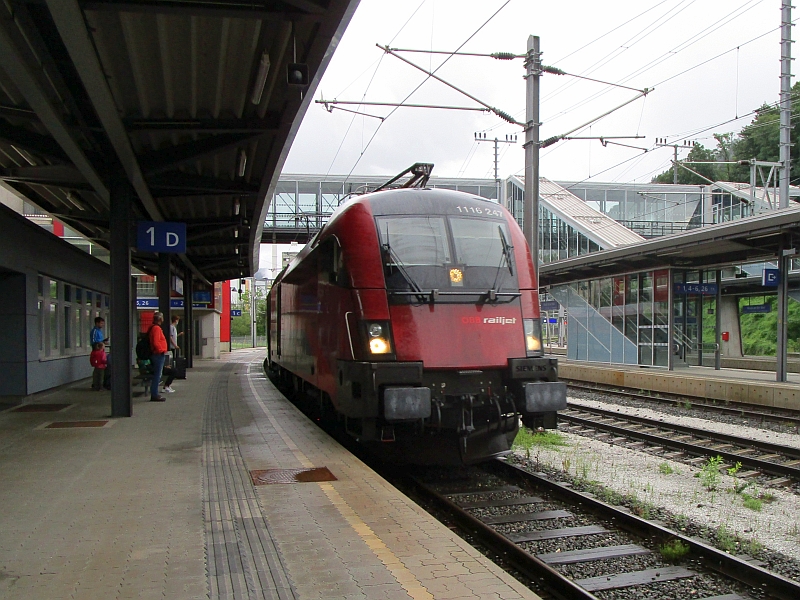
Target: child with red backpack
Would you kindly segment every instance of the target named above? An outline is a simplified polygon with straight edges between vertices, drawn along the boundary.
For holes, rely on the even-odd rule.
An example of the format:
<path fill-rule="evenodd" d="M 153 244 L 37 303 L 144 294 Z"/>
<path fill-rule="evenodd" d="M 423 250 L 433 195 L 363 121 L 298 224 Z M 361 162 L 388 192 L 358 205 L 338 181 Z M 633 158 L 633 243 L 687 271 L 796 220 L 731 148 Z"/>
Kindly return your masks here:
<path fill-rule="evenodd" d="M 104 374 L 107 367 L 107 356 L 104 349 L 104 342 L 98 342 L 93 345 L 93 350 L 90 355 L 90 363 L 94 368 L 92 384 L 92 390 L 97 391 L 101 389 Z"/>

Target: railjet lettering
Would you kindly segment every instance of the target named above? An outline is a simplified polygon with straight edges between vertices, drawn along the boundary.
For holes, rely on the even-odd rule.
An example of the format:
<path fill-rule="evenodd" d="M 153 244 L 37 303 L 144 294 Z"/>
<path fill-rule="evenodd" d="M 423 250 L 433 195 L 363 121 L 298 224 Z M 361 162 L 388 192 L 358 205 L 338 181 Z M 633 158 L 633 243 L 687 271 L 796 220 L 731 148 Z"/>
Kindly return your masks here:
<path fill-rule="evenodd" d="M 499 324 L 503 325 L 508 324 L 516 324 L 516 318 L 509 318 L 500 316 L 498 317 L 486 317 L 483 319 L 483 323 L 487 324 Z"/>
<path fill-rule="evenodd" d="M 500 316 L 496 317 L 482 317 L 462 317 L 461 321 L 465 324 L 474 323 L 492 324 L 507 325 L 516 324 L 516 318 L 512 318 Z"/>

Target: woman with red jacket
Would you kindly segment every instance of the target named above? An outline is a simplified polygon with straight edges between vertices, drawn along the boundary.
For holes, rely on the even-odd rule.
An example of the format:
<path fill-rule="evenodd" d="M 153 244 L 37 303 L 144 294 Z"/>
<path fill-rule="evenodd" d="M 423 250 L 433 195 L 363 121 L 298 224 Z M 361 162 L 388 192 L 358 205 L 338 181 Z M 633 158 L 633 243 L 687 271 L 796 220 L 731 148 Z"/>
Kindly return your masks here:
<path fill-rule="evenodd" d="M 153 369 L 153 376 L 151 386 L 151 402 L 162 402 L 167 399 L 160 395 L 158 388 L 163 372 L 167 350 L 167 342 L 161 327 L 163 320 L 163 314 L 160 312 L 155 312 L 153 318 L 153 324 L 148 333 L 150 344 L 152 354 L 150 358 Z"/>

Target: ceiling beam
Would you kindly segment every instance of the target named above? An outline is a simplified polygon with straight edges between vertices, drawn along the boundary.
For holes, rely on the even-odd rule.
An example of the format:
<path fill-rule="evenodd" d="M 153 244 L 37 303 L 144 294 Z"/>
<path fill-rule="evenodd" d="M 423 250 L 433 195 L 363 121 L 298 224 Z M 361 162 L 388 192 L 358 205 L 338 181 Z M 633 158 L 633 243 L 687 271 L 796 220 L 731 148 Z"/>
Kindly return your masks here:
<path fill-rule="evenodd" d="M 15 21 L 4 14 L 0 20 L 0 66 L 23 96 L 29 105 L 72 163 L 73 163 L 100 198 L 105 206 L 109 206 L 109 191 L 98 171 L 88 158 L 85 152 L 73 136 L 63 119 L 61 110 L 53 105 L 41 82 L 34 74 L 41 71 L 29 66 L 24 38 L 15 25 Z"/>
<path fill-rule="evenodd" d="M 218 235 L 223 234 L 227 231 L 231 230 L 239 226 L 238 224 L 234 225 L 229 225 L 213 229 L 214 230 L 206 229 L 198 233 L 194 233 L 190 235 L 187 234 L 187 244 L 191 244 L 191 247 L 195 247 L 194 242 L 200 239 L 214 235 Z"/>
<path fill-rule="evenodd" d="M 70 165 L 45 165 L 43 166 L 0 168 L 0 179 L 7 181 L 12 181 L 29 184 L 45 185 L 73 190 L 92 191 L 92 187 L 88 184 L 79 171 Z"/>
<path fill-rule="evenodd" d="M 124 119 L 124 123 L 129 132 L 143 131 L 182 132 L 236 133 L 260 133 L 275 132 L 279 124 L 279 115 L 271 113 L 262 118 L 224 119 L 171 119 L 165 118 L 161 119 L 129 118 Z"/>
<path fill-rule="evenodd" d="M 0 115 L 4 116 L 17 118 L 21 119 L 39 121 L 35 111 L 21 107 L 9 105 L 0 105 Z"/>
<path fill-rule="evenodd" d="M 170 146 L 143 154 L 139 158 L 143 170 L 148 176 L 172 169 L 188 162 L 192 162 L 204 156 L 221 152 L 238 145 L 243 144 L 264 134 L 240 133 L 229 133 L 209 137 L 174 146 Z"/>
<path fill-rule="evenodd" d="M 315 14 L 320 14 L 325 12 L 325 9 L 317 3 L 311 0 L 282 0 L 283 3 L 288 4 L 305 12 Z"/>
<path fill-rule="evenodd" d="M 149 177 L 147 181 L 154 195 L 159 198 L 168 197 L 180 197 L 206 195 L 256 195 L 259 189 L 258 185 L 241 180 L 222 179 L 181 172 L 170 172 Z"/>
<path fill-rule="evenodd" d="M 0 120 L 0 140 L 4 141 L 15 147 L 28 151 L 38 156 L 63 162 L 69 162 L 69 158 L 58 143 L 51 137 L 40 134 L 21 127 L 12 126 L 4 120 Z"/>
<path fill-rule="evenodd" d="M 218 18 L 238 18 L 257 19 L 268 22 L 281 22 L 288 21 L 298 23 L 310 23 L 319 22 L 324 16 L 323 12 L 317 11 L 312 14 L 306 12 L 279 10 L 270 8 L 274 3 L 256 3 L 237 0 L 233 1 L 173 0 L 80 0 L 82 9 L 89 11 L 107 11 L 158 14 L 171 14 L 187 16 L 204 16 Z M 286 3 L 281 6 L 282 10 Z"/>

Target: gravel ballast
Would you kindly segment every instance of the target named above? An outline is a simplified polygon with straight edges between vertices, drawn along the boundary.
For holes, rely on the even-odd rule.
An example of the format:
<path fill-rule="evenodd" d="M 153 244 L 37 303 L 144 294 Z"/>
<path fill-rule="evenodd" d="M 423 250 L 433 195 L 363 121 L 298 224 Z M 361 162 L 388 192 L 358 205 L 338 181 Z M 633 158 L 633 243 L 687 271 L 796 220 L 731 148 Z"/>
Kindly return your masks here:
<path fill-rule="evenodd" d="M 702 469 L 643 452 L 568 433 L 561 432 L 568 445 L 561 447 L 533 447 L 530 452 L 531 468 L 560 471 L 579 480 L 593 481 L 620 494 L 632 497 L 650 506 L 662 508 L 695 525 L 716 531 L 722 528 L 744 540 L 751 540 L 767 548 L 800 562 L 800 496 L 779 488 L 749 487 L 744 491 L 752 496 L 767 493 L 774 499 L 762 503 L 760 512 L 745 507 L 743 495 L 731 492 L 734 485 L 743 483 L 722 472 L 716 491 L 709 491 L 697 475 Z M 738 425 L 734 432 L 731 425 L 724 425 L 726 432 L 787 445 L 797 445 L 797 434 L 792 441 L 782 439 L 791 435 Z M 646 409 L 620 407 L 624 411 L 706 429 L 713 429 L 719 424 L 701 419 L 667 415 Z M 525 452 L 518 449 L 516 455 L 524 460 Z M 583 399 L 584 404 L 594 404 Z"/>

